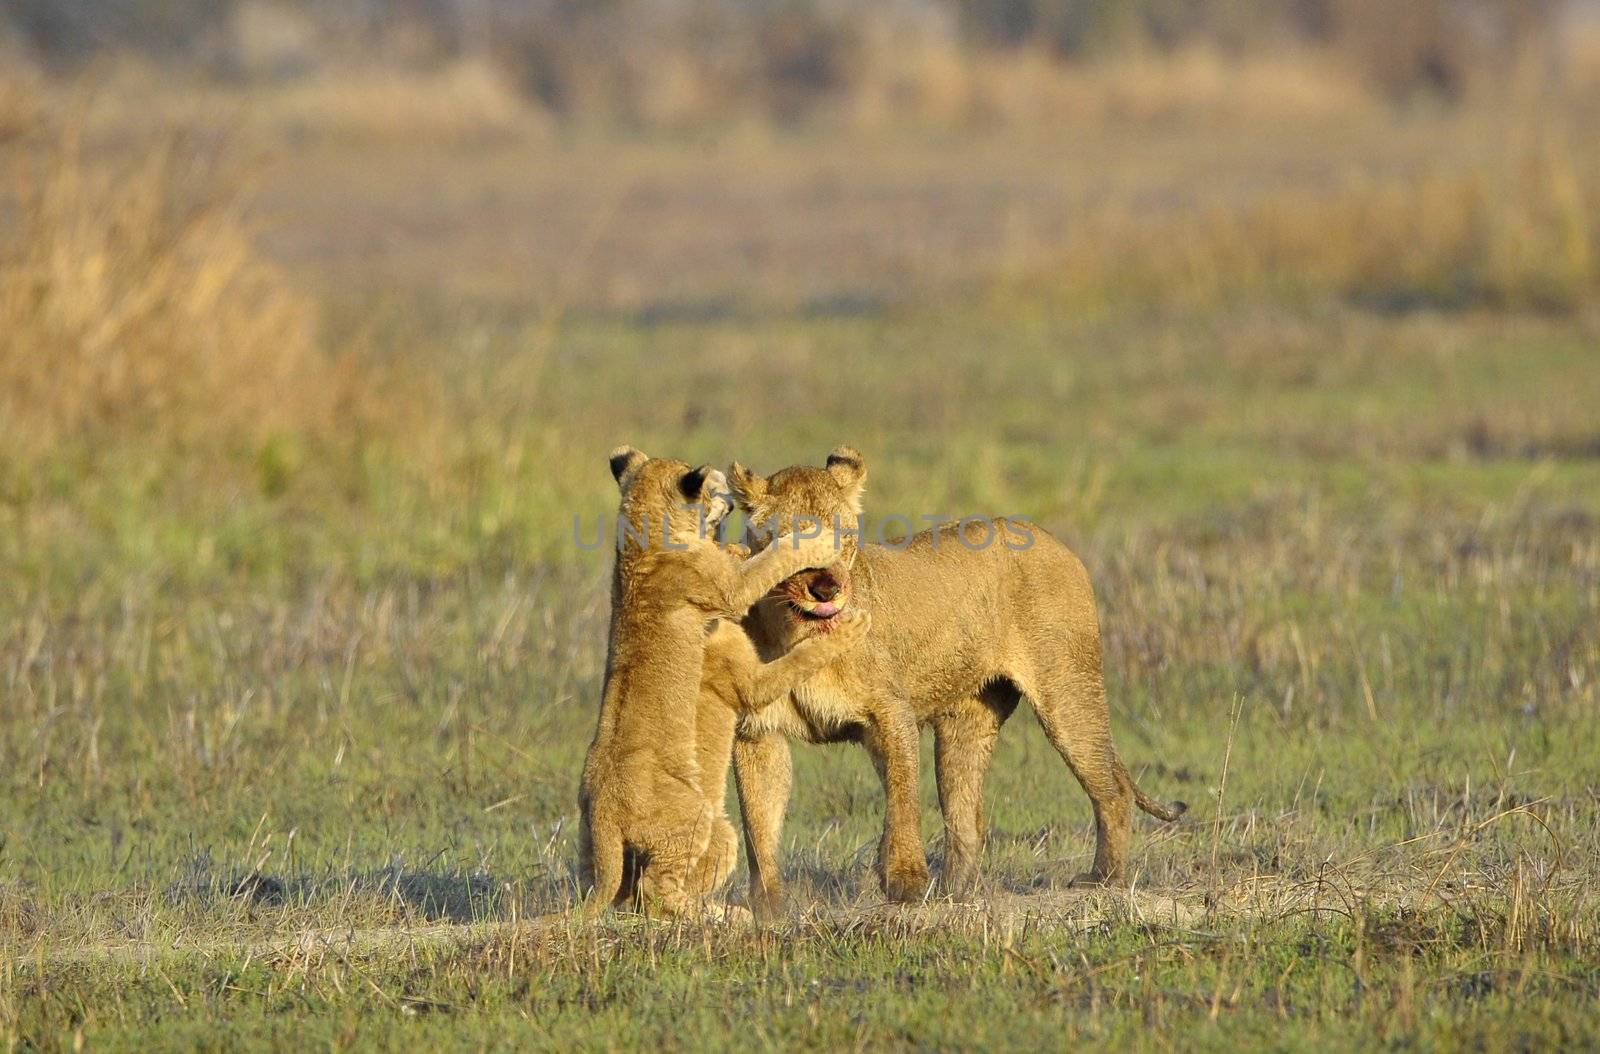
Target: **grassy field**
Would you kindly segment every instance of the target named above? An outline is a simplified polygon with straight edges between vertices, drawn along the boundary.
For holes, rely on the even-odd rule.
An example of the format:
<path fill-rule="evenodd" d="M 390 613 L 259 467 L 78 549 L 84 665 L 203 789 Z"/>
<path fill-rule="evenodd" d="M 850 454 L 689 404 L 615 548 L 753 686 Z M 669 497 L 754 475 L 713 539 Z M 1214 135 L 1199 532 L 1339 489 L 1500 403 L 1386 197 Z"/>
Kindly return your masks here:
<path fill-rule="evenodd" d="M 0 1041 L 18 1049 L 731 1047 L 1570 1048 L 1600 1045 L 1600 725 L 1600 348 L 1591 138 L 1577 121 L 1531 130 L 1505 116 L 1417 114 L 1210 137 L 1163 126 L 1047 142 L 808 139 L 493 141 L 447 150 L 362 142 L 268 149 L 246 208 L 191 169 L 115 143 L 4 153 L 17 229 L 0 275 L 0 581 Z M 1068 891 L 1093 852 L 1088 803 L 1026 712 L 1003 732 L 988 790 L 992 835 L 979 899 L 885 907 L 870 871 L 883 804 L 874 773 L 855 747 L 800 747 L 785 846 L 793 916 L 773 926 L 572 921 L 577 777 L 599 696 L 609 561 L 572 540 L 615 508 L 604 453 L 622 440 L 662 454 L 775 469 L 850 441 L 869 459 L 869 514 L 996 513 L 1034 517 L 1083 555 L 1099 591 L 1116 736 L 1142 785 L 1192 804 L 1183 823 L 1139 827 L 1129 890 Z M 930 858 L 942 855 L 928 752 L 923 779 Z"/>

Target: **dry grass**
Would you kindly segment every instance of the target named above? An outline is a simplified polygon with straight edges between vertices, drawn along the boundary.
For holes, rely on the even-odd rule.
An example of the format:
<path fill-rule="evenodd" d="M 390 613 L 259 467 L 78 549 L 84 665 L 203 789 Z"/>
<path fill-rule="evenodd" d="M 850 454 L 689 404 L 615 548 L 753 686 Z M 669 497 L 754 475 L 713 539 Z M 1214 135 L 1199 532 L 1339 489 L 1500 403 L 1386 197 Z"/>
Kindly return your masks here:
<path fill-rule="evenodd" d="M 1324 57 L 1309 53 L 1227 58 L 1206 47 L 1191 47 L 1173 54 L 1131 56 L 1101 65 L 1066 65 L 1043 50 L 1027 49 L 1007 53 L 969 52 L 938 38 L 892 36 L 872 42 L 874 60 L 864 62 L 841 109 L 856 126 L 885 129 L 907 121 L 958 127 L 1110 127 L 1182 122 L 1221 125 L 1360 117 L 1378 104 L 1358 80 L 1343 73 Z"/>
<path fill-rule="evenodd" d="M 354 63 L 280 80 L 242 81 L 208 78 L 192 70 L 164 68 L 129 56 L 111 56 L 65 79 L 45 77 L 21 62 L 10 79 L 0 78 L 0 135 L 4 134 L 8 109 L 17 115 L 9 123 L 18 132 L 36 128 L 41 117 L 81 126 L 86 140 L 151 140 L 177 128 L 227 128 L 234 141 L 258 147 L 299 148 L 324 139 L 353 144 L 380 143 L 461 145 L 507 140 L 539 140 L 549 136 L 553 123 L 550 115 L 520 95 L 497 67 L 483 60 L 465 59 L 422 71 L 409 71 L 368 63 Z"/>
<path fill-rule="evenodd" d="M 146 141 L 135 150 L 85 149 L 78 125 L 35 123 L 13 168 L 16 226 L 0 245 L 0 444 L 11 456 L 31 456 L 65 445 L 161 437 L 181 446 L 255 446 L 277 435 L 326 436 L 359 411 L 361 399 L 351 361 L 329 356 L 319 344 L 317 303 L 260 254 L 241 207 L 239 182 L 203 138 L 173 134 Z"/>
<path fill-rule="evenodd" d="M 547 132 L 551 119 L 536 107 L 530 106 L 492 65 L 479 61 L 464 61 L 421 74 L 380 69 L 356 70 L 294 81 L 277 88 L 245 89 L 228 100 L 250 116 L 258 131 L 274 137 L 320 136 L 344 140 L 427 141 L 457 142 L 488 138 L 526 137 Z"/>
<path fill-rule="evenodd" d="M 1600 207 L 1600 183 L 1558 135 L 1496 165 L 1385 178 L 1358 177 L 1322 187 L 1299 187 L 1271 192 L 1245 202 L 1212 202 L 1156 215 L 1133 206 L 1101 205 L 1080 217 L 1065 247 L 1037 249 L 1034 258 L 1015 261 L 1012 272 L 1027 286 L 1050 290 L 1078 304 L 1115 300 L 1162 301 L 1198 306 L 1244 295 L 1337 295 L 1390 306 L 1490 304 L 1508 308 L 1565 311 L 1590 303 L 1600 291 L 1600 229 L 1590 219 Z"/>
<path fill-rule="evenodd" d="M 42 90 L 37 74 L 26 66 L 8 63 L 6 68 L 0 71 L 0 143 L 19 137 L 35 126 L 42 103 Z"/>
<path fill-rule="evenodd" d="M 670 47 L 646 47 L 630 62 L 609 53 L 592 64 L 575 61 L 560 106 L 520 90 L 515 70 L 482 57 L 467 57 L 421 71 L 359 61 L 329 64 L 292 77 L 236 81 L 210 79 L 193 71 L 163 69 L 126 55 L 102 58 L 68 85 L 54 83 L 22 63 L 0 83 L 0 133 L 42 106 L 58 111 L 74 106 L 82 85 L 92 86 L 91 126 L 102 131 L 156 130 L 167 124 L 224 121 L 275 142 L 315 140 L 459 143 L 548 137 L 558 125 L 676 131 L 797 125 L 880 134 L 911 126 L 964 131 L 1045 127 L 1095 129 L 1187 123 L 1221 127 L 1367 117 L 1382 106 L 1378 97 L 1327 57 L 1311 52 L 1233 57 L 1199 45 L 1168 54 L 1148 53 L 1101 64 L 1066 64 L 1040 48 L 998 52 L 963 48 L 946 37 L 884 22 L 868 23 L 829 88 L 796 102 L 749 62 Z"/>

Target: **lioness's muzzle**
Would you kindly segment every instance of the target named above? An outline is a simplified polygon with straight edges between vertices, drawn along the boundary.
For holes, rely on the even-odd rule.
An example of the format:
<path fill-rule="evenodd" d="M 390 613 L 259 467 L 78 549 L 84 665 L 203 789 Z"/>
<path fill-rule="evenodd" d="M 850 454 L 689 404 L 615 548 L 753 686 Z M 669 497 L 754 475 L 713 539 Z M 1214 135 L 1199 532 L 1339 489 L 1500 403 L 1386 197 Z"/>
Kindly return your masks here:
<path fill-rule="evenodd" d="M 785 597 L 802 617 L 823 620 L 831 618 L 847 607 L 851 594 L 849 572 L 842 563 L 825 568 L 807 570 L 786 580 L 780 588 Z"/>

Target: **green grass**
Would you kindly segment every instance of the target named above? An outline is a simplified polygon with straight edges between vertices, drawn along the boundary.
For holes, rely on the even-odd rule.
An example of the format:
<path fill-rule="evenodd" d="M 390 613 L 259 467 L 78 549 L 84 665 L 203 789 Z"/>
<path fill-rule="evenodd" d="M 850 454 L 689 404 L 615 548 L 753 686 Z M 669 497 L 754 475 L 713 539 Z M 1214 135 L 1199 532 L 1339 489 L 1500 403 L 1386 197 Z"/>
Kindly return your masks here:
<path fill-rule="evenodd" d="M 440 391 L 449 426 L 262 466 L 248 449 L 195 460 L 151 442 L 68 449 L 8 493 L 2 512 L 0 774 L 0 1035 L 26 1048 L 97 1048 L 376 1047 L 1089 1046 L 1159 1048 L 1576 1047 L 1600 1043 L 1596 968 L 1600 635 L 1600 461 L 1592 455 L 1600 376 L 1584 320 L 1445 313 L 1386 317 L 1332 304 L 1074 320 L 1039 304 L 919 308 L 845 320 L 774 316 L 667 324 L 571 318 L 535 362 L 516 311 L 471 325 L 413 318 L 410 332 L 458 365 Z M 1118 741 L 1146 787 L 1192 804 L 1181 826 L 1141 825 L 1134 856 L 1135 898 L 1064 891 L 1092 851 L 1088 804 L 1026 713 L 1008 724 L 992 771 L 985 899 L 929 917 L 880 907 L 870 869 L 882 799 L 864 754 L 850 747 L 800 748 L 785 847 L 798 916 L 773 928 L 526 922 L 571 902 L 577 772 L 592 724 L 604 645 L 606 557 L 572 545 L 571 516 L 607 517 L 614 502 L 602 455 L 620 440 L 692 459 L 740 459 L 769 470 L 853 441 L 870 459 L 869 513 L 993 511 L 1033 516 L 1080 549 L 1099 588 Z M 295 944 L 305 930 L 417 934 L 340 951 Z M 925 832 L 936 865 L 940 851 L 930 755 L 924 764 Z"/>
<path fill-rule="evenodd" d="M 182 141 L 153 183 L 136 135 L 40 169 L 62 208 L 30 212 L 27 181 L 11 183 L 38 243 L 14 257 L 0 234 L 0 358 L 20 418 L 0 424 L 0 1049 L 733 1048 L 1543 1049 L 1600 1047 L 1600 725 L 1600 356 L 1591 262 L 1547 314 L 1509 309 L 1543 271 L 1551 235 L 1593 237 L 1580 206 L 1541 226 L 1524 213 L 1594 166 L 1582 114 L 1467 109 L 1238 132 L 1203 124 L 1016 136 L 708 135 L 704 142 L 584 135 L 463 145 L 318 140 L 270 151 L 252 224 L 221 203 L 219 234 L 95 198 L 97 182 L 167 206 L 192 191 Z M 871 873 L 883 796 L 863 751 L 800 746 L 783 850 L 794 913 L 770 927 L 573 919 L 577 777 L 600 697 L 609 557 L 573 544 L 616 510 L 605 453 L 621 441 L 661 454 L 772 471 L 849 441 L 869 460 L 867 515 L 994 514 L 1031 516 L 1081 553 L 1097 586 L 1117 743 L 1145 788 L 1192 805 L 1180 825 L 1139 824 L 1128 890 L 1068 890 L 1093 855 L 1089 804 L 1024 707 L 1003 732 L 990 777 L 984 886 L 972 903 L 888 908 Z M 110 342 L 159 380 L 121 391 L 114 359 L 82 354 L 105 405 L 28 406 L 60 376 L 38 347 L 80 352 L 105 321 L 84 303 L 149 324 Z M 245 230 L 278 262 L 259 287 L 308 324 L 292 332 L 222 278 L 257 271 Z M 1395 198 L 1387 243 L 1350 228 L 1366 184 Z M 943 857 L 930 747 L 923 750 L 924 833 L 935 869 Z M 164 404 L 222 342 L 239 368 Z M 1529 145 L 1565 127 L 1573 157 L 1529 168 Z M 1459 169 L 1494 201 L 1411 177 Z M 194 296 L 228 326 L 198 326 L 179 309 Z M 1487 266 L 1519 244 L 1526 273 Z M 8 175 L 29 146 L 0 153 Z"/>

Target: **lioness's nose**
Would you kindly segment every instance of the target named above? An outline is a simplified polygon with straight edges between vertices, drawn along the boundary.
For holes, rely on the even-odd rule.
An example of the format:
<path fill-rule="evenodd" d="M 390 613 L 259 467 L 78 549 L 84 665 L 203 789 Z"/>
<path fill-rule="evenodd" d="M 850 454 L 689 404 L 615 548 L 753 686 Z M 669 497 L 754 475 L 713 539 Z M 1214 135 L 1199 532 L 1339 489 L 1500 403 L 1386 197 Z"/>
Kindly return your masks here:
<path fill-rule="evenodd" d="M 838 581 L 831 575 L 826 572 L 820 572 L 812 578 L 808 586 L 808 590 L 813 597 L 822 602 L 832 601 L 841 592 L 841 587 Z"/>

